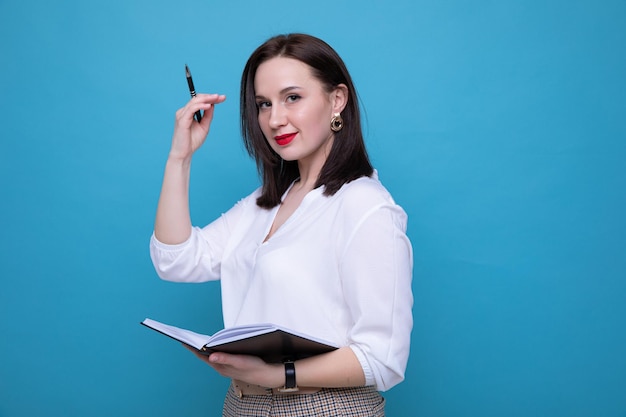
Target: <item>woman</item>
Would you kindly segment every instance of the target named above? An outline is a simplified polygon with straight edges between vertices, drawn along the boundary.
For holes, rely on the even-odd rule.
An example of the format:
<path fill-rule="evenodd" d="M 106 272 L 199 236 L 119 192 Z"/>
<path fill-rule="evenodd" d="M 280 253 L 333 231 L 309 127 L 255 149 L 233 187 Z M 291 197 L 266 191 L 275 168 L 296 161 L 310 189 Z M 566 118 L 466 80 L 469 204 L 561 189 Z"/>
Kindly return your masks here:
<path fill-rule="evenodd" d="M 221 279 L 224 327 L 261 322 L 270 322 L 336 343 L 340 349 L 285 365 L 267 363 L 257 357 L 219 353 L 199 357 L 224 376 L 233 380 L 224 404 L 224 415 L 281 415 L 384 416 L 384 400 L 380 393 L 402 381 L 407 362 L 412 324 L 411 247 L 406 235 L 406 215 L 378 180 L 370 164 L 363 141 L 356 91 L 343 61 L 329 45 L 318 39 L 301 33 L 272 37 L 251 55 L 244 70 L 241 85 L 241 125 L 246 148 L 257 164 L 263 185 L 205 228 L 192 227 L 187 201 L 191 157 L 206 139 L 216 105 L 226 100 L 224 95 L 199 94 L 178 111 L 170 154 L 167 161 L 151 244 L 152 260 L 161 279 L 193 283 Z M 194 120 L 194 112 L 205 111 L 200 123 Z M 300 390 L 283 390 L 296 385 Z"/>

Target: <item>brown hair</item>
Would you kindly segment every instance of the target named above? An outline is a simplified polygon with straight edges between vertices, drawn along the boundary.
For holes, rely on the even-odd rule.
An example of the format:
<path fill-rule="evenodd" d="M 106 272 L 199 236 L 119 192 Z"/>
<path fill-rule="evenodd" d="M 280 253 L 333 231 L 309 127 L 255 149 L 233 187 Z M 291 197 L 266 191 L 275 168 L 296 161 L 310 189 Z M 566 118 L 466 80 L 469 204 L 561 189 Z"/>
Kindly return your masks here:
<path fill-rule="evenodd" d="M 330 153 L 321 171 L 315 187 L 325 186 L 324 195 L 334 195 L 344 184 L 363 176 L 371 176 L 373 171 L 366 151 L 362 133 L 357 93 L 345 64 L 336 52 L 327 43 L 313 36 L 296 33 L 272 37 L 256 49 L 249 58 L 243 72 L 241 82 L 240 110 L 242 135 L 247 152 L 254 158 L 262 181 L 262 195 L 256 200 L 259 207 L 270 208 L 280 204 L 282 196 L 289 186 L 299 175 L 297 161 L 284 161 L 269 145 L 260 128 L 258 121 L 258 107 L 255 99 L 254 80 L 259 65 L 274 57 L 285 57 L 295 59 L 308 65 L 311 69 L 313 76 L 320 81 L 329 93 L 340 84 L 346 85 L 348 90 L 347 104 L 342 113 L 344 128 L 336 133 Z"/>

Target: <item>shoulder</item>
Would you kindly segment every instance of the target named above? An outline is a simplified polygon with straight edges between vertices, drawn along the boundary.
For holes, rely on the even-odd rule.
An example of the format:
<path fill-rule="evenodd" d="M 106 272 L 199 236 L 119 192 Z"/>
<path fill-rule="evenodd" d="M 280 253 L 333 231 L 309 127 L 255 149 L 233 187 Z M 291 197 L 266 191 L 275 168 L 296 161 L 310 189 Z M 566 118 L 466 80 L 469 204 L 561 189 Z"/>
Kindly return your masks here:
<path fill-rule="evenodd" d="M 406 223 L 407 217 L 403 209 L 394 200 L 390 193 L 379 180 L 375 170 L 372 177 L 362 177 L 344 185 L 335 195 L 339 217 L 344 224 L 348 227 L 355 227 L 363 221 L 376 213 L 387 213 L 393 221 L 402 224 Z"/>
<path fill-rule="evenodd" d="M 225 212 L 223 212 L 221 217 L 226 219 L 230 222 L 231 221 L 241 219 L 243 215 L 243 217 L 256 215 L 261 209 L 256 203 L 257 198 L 261 195 L 261 188 L 259 187 L 245 197 L 241 198 Z"/>
<path fill-rule="evenodd" d="M 370 233 L 383 234 L 391 230 L 397 230 L 406 231 L 408 219 L 406 212 L 394 200 L 390 193 L 379 180 L 376 171 L 371 177 L 363 177 L 346 184 L 336 193 L 337 223 L 338 235 L 343 235 L 350 238 L 365 225 Z"/>
<path fill-rule="evenodd" d="M 351 205 L 355 205 L 364 208 L 369 208 L 382 205 L 395 205 L 395 202 L 389 192 L 380 181 L 375 170 L 372 177 L 361 177 L 344 185 L 337 193 L 338 197 L 344 204 Z"/>
<path fill-rule="evenodd" d="M 256 201 L 258 198 L 262 193 L 262 187 L 259 187 L 246 196 L 240 199 L 235 205 L 235 206 L 244 207 L 257 207 Z"/>

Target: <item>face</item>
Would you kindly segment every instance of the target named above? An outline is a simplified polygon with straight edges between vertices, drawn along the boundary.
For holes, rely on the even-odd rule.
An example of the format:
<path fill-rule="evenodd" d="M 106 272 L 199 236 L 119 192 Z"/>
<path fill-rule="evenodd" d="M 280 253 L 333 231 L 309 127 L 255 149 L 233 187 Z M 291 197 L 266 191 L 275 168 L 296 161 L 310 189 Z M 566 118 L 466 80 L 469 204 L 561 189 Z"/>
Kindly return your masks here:
<path fill-rule="evenodd" d="M 261 64 L 257 69 L 254 81 L 256 100 L 259 111 L 258 120 L 261 130 L 273 150 L 285 160 L 292 161 L 297 160 L 301 169 L 306 165 L 321 168 L 331 148 L 334 135 L 330 128 L 330 120 L 335 113 L 340 113 L 345 106 L 345 94 L 341 87 L 332 92 L 325 91 L 323 84 L 313 76 L 309 66 L 298 60 L 282 57 L 275 57 Z"/>

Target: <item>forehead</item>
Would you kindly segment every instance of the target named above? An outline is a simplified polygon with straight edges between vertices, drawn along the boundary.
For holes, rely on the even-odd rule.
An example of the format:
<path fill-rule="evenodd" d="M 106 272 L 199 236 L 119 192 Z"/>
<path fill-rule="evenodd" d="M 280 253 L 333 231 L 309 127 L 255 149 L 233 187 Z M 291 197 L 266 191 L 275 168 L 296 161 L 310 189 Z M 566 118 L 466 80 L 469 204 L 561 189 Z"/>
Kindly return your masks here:
<path fill-rule="evenodd" d="M 254 86 L 256 94 L 265 96 L 280 92 L 283 88 L 292 87 L 308 88 L 321 86 L 321 84 L 313 75 L 310 67 L 306 64 L 296 59 L 284 57 L 276 57 L 268 60 L 259 65 L 256 72 L 254 82 Z"/>

